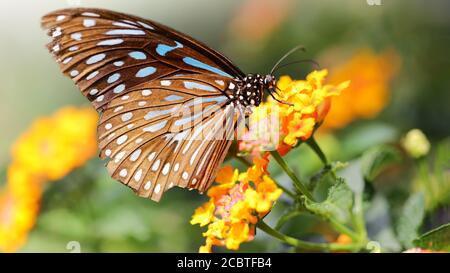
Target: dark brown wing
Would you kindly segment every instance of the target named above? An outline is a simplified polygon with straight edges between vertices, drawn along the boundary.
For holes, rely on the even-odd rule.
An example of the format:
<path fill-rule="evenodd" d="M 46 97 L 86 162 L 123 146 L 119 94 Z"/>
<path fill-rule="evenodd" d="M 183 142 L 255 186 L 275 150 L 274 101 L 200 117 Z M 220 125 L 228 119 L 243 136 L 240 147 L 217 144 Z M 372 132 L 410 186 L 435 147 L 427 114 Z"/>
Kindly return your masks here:
<path fill-rule="evenodd" d="M 139 84 L 167 76 L 179 74 L 213 74 L 234 79 L 243 77 L 243 73 L 226 58 L 212 49 L 188 36 L 155 22 L 137 17 L 116 12 L 99 9 L 63 9 L 51 13 L 43 17 L 42 26 L 47 29 L 53 40 L 48 46 L 49 50 L 53 53 L 59 63 L 63 72 L 74 80 L 86 97 L 91 100 L 97 109 L 102 109 L 113 98 L 124 94 Z"/>

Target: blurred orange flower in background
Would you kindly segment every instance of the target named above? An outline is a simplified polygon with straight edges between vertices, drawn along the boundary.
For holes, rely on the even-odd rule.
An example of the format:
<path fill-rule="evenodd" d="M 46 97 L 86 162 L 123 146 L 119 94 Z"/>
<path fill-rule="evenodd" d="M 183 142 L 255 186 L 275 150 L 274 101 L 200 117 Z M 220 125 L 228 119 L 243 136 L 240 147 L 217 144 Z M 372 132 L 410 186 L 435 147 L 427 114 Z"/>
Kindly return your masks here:
<path fill-rule="evenodd" d="M 26 241 L 27 234 L 35 224 L 42 192 L 43 185 L 46 181 L 61 179 L 74 169 L 82 165 L 89 159 L 95 155 L 97 149 L 96 142 L 96 133 L 97 115 L 95 111 L 89 108 L 64 107 L 51 116 L 37 119 L 25 133 L 18 138 L 12 149 L 12 160 L 7 172 L 7 184 L 0 194 L 0 251 L 13 252 L 20 248 Z"/>
<path fill-rule="evenodd" d="M 229 27 L 230 31 L 234 36 L 238 36 L 240 39 L 247 40 L 254 42 L 262 40 L 276 30 L 276 28 L 280 26 L 284 19 L 288 17 L 289 12 L 294 2 L 291 0 L 248 0 L 243 2 L 243 3 L 234 15 Z"/>
<path fill-rule="evenodd" d="M 366 48 L 362 48 L 355 52 L 348 60 L 339 62 L 332 62 L 336 65 L 329 65 L 326 59 L 323 61 L 330 67 L 330 72 L 329 83 L 338 83 L 344 80 L 351 80 L 351 85 L 340 96 L 333 98 L 331 108 L 327 119 L 321 127 L 323 129 L 336 129 L 344 127 L 353 121 L 361 118 L 368 119 L 376 117 L 384 108 L 389 103 L 390 95 L 390 86 L 391 81 L 398 72 L 400 65 L 400 58 L 394 50 L 387 50 L 377 55 L 372 49 Z M 336 51 L 331 53 L 336 55 Z"/>

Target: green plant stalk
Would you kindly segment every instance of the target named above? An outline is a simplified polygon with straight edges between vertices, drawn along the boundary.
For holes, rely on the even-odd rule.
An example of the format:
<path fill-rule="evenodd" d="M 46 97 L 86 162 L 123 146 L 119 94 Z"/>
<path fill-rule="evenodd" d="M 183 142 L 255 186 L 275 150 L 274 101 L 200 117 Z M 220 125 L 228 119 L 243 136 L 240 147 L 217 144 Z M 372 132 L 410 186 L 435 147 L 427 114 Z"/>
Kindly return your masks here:
<path fill-rule="evenodd" d="M 357 193 L 356 195 L 355 193 L 355 201 L 353 211 L 352 210 L 353 216 L 353 222 L 357 233 L 359 238 L 358 239 L 359 242 L 367 242 L 368 240 L 367 235 L 367 231 L 365 226 L 364 217 L 363 204 L 362 195 L 361 193 Z"/>
<path fill-rule="evenodd" d="M 292 170 L 283 159 L 276 150 L 275 151 L 271 151 L 271 154 L 280 166 L 285 172 L 292 180 L 300 192 L 309 199 L 314 201 L 314 199 L 312 195 L 303 183 L 300 181 Z"/>
<path fill-rule="evenodd" d="M 257 225 L 258 227 L 269 235 L 280 240 L 285 243 L 297 248 L 308 250 L 321 251 L 357 251 L 361 249 L 361 244 L 349 244 L 327 243 L 317 243 L 309 242 L 297 239 L 284 234 L 272 228 L 263 221 L 261 220 Z"/>
<path fill-rule="evenodd" d="M 344 234 L 350 237 L 351 238 L 353 242 L 360 242 L 361 240 L 361 236 L 357 233 L 352 230 L 345 225 L 339 222 L 332 218 L 330 218 L 329 221 L 335 230 L 342 234 Z"/>
<path fill-rule="evenodd" d="M 306 142 L 309 146 L 318 156 L 324 165 L 329 165 L 328 159 L 327 158 L 313 136 L 311 136 Z"/>

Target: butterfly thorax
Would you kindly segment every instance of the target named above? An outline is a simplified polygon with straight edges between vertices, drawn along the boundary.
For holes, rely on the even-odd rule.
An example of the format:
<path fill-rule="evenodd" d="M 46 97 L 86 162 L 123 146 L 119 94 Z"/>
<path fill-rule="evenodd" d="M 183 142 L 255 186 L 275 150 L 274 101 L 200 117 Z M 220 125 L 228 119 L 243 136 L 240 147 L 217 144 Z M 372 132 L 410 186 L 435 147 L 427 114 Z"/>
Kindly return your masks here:
<path fill-rule="evenodd" d="M 249 74 L 241 80 L 236 81 L 236 84 L 232 83 L 230 84 L 229 88 L 233 93 L 232 97 L 235 99 L 235 103 L 241 105 L 245 107 L 250 106 L 257 106 L 261 103 L 264 89 L 269 88 L 269 87 L 265 81 L 266 75 L 265 77 L 258 74 Z"/>

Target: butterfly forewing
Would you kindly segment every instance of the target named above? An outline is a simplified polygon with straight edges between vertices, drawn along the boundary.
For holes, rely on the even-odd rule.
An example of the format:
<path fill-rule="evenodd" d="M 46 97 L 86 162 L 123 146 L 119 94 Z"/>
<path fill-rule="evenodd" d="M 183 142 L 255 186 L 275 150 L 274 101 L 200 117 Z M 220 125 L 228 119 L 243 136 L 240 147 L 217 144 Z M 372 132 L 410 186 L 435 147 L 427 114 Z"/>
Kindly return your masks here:
<path fill-rule="evenodd" d="M 234 108 L 232 93 L 227 88 L 245 75 L 221 54 L 188 36 L 155 22 L 137 17 L 115 12 L 97 9 L 66 9 L 53 12 L 43 17 L 42 24 L 54 40 L 47 46 L 59 63 L 62 71 L 76 82 L 81 91 L 102 114 L 98 128 L 98 133 L 101 158 L 108 159 L 107 167 L 111 176 L 130 187 L 140 195 L 158 201 L 165 191 L 174 186 L 186 187 L 203 192 L 208 188 L 226 154 L 237 125 L 242 117 L 238 115 L 243 110 Z"/>
<path fill-rule="evenodd" d="M 54 39 L 48 46 L 49 50 L 54 54 L 60 64 L 62 71 L 76 82 L 85 96 L 89 98 L 97 108 L 101 108 L 114 97 L 122 94 L 138 84 L 182 71 L 186 73 L 212 73 L 231 78 L 242 77 L 242 73 L 226 59 L 218 53 L 198 42 L 167 27 L 151 21 L 119 13 L 93 9 L 66 9 L 51 13 L 43 18 L 42 25 L 49 30 L 48 34 Z"/>

